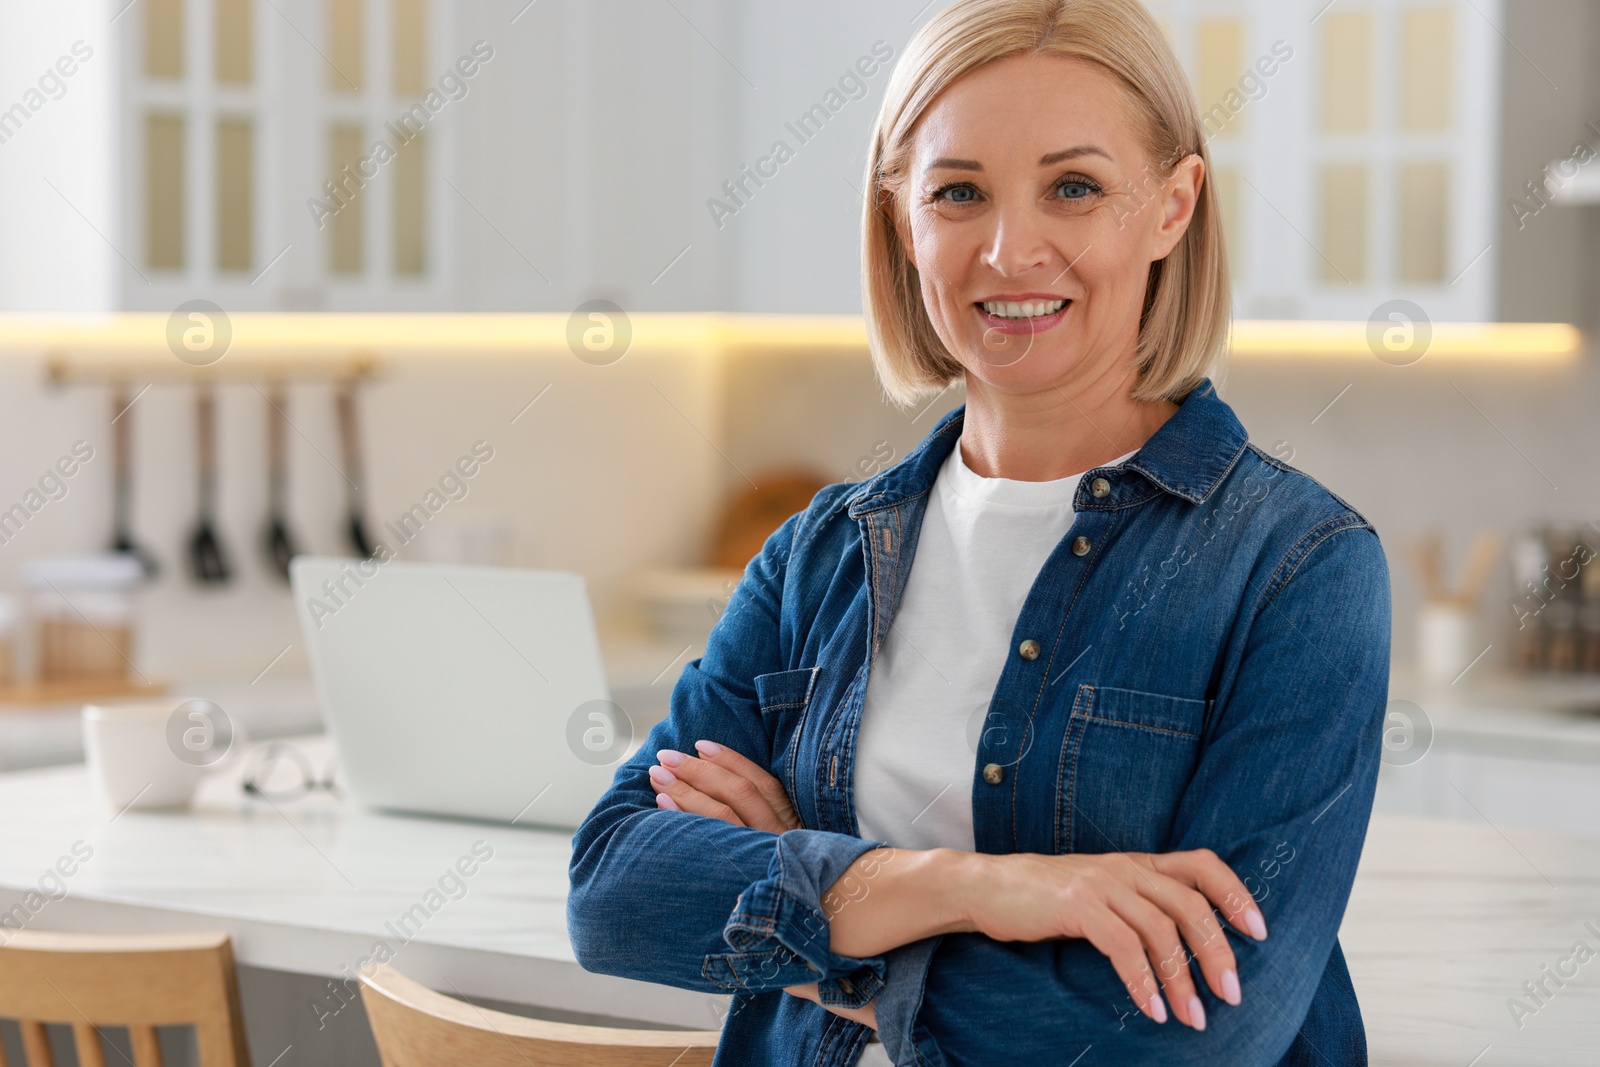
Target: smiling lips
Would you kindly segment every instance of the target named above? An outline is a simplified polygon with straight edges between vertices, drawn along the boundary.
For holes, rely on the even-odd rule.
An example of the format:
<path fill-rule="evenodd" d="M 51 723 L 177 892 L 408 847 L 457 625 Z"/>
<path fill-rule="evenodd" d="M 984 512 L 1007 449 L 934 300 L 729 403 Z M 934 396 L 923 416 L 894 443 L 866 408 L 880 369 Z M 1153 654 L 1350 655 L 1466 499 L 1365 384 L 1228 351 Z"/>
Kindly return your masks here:
<path fill-rule="evenodd" d="M 1065 319 L 1073 301 L 1048 294 L 1020 294 L 1014 298 L 1009 296 L 977 302 L 974 306 L 986 327 L 995 331 L 1008 334 L 1031 335 L 1053 328 Z"/>

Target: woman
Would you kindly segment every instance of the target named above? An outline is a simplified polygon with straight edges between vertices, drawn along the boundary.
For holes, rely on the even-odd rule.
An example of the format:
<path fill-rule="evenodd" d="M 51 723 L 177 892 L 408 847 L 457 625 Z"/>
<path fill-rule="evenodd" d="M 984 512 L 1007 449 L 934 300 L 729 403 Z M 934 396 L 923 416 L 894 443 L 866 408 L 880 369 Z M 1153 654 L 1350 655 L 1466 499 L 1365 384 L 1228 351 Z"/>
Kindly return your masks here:
<path fill-rule="evenodd" d="M 1361 1015 L 1335 938 L 1371 812 L 1387 686 L 1389 606 L 1385 556 L 1369 523 L 1316 482 L 1255 448 L 1207 378 L 1224 345 L 1229 295 L 1221 231 L 1197 109 L 1172 50 L 1138 0 L 960 0 L 918 31 L 890 82 L 872 141 L 864 235 L 864 302 L 876 369 L 890 396 L 910 406 L 961 380 L 967 396 L 903 461 L 864 484 L 831 485 L 771 536 L 673 693 L 670 712 L 575 836 L 568 923 L 579 962 L 593 970 L 733 996 L 718 1064 L 1071 1063 L 1092 1046 L 1094 1064 L 1364 1064 Z"/>

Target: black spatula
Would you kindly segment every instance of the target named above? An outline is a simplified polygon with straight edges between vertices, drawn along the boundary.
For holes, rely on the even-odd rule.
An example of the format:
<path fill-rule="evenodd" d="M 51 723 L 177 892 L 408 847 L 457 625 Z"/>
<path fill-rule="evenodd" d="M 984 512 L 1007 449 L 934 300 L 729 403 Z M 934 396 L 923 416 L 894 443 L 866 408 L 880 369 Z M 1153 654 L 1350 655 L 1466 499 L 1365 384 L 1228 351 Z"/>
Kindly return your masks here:
<path fill-rule="evenodd" d="M 189 544 L 191 569 L 197 581 L 207 584 L 227 583 L 232 574 L 226 550 L 217 534 L 215 514 L 217 477 L 215 407 L 213 387 L 208 383 L 201 383 L 196 390 L 196 423 L 198 454 L 198 484 L 199 512 L 196 529 Z"/>
<path fill-rule="evenodd" d="M 335 397 L 346 484 L 347 512 L 346 532 L 350 545 L 362 559 L 372 558 L 376 550 L 366 531 L 364 523 L 364 473 L 362 467 L 355 399 L 355 380 L 343 380 L 336 387 Z"/>
<path fill-rule="evenodd" d="M 281 383 L 275 383 L 264 395 L 267 403 L 268 453 L 269 516 L 265 536 L 265 543 L 269 562 L 280 578 L 288 582 L 290 562 L 299 551 L 288 525 L 288 499 L 286 429 L 288 424 L 286 390 Z"/>
<path fill-rule="evenodd" d="M 131 445 L 133 416 L 126 386 L 119 384 L 113 389 L 111 401 L 113 434 L 114 487 L 112 549 L 116 552 L 127 554 L 138 560 L 147 578 L 155 577 L 159 569 L 157 561 L 147 550 L 135 541 L 132 530 L 133 520 L 133 467 Z"/>

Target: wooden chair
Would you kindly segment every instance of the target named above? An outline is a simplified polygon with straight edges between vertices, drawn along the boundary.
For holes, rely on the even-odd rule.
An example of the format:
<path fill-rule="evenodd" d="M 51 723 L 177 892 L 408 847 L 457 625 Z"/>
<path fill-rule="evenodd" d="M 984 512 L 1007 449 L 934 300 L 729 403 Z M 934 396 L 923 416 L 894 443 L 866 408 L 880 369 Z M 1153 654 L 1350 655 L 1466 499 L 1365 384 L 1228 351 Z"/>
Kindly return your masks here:
<path fill-rule="evenodd" d="M 719 1036 L 717 1031 L 667 1031 L 608 1028 L 538 1020 L 486 1009 L 437 993 L 383 965 L 362 978 L 362 997 L 384 1067 L 455 1067 L 464 1063 L 480 1067 L 709 1067 Z"/>
<path fill-rule="evenodd" d="M 44 1024 L 57 1023 L 71 1025 L 80 1067 L 107 1067 L 98 1028 L 127 1027 L 136 1067 L 163 1067 L 156 1027 L 187 1025 L 195 1028 L 200 1067 L 250 1067 L 231 945 L 227 934 L 128 936 L 77 935 L 29 931 L 9 932 L 0 949 L 0 1016 L 18 1020 L 28 1067 L 55 1067 Z M 0 1067 L 5 1067 L 5 1053 L 0 1047 Z"/>

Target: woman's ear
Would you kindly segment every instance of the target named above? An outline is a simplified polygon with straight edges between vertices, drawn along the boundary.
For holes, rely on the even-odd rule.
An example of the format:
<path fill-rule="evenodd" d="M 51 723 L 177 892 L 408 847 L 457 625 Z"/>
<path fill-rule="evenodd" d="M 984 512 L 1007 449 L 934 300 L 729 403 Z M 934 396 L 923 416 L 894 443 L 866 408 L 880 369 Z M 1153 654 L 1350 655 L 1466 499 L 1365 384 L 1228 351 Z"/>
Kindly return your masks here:
<path fill-rule="evenodd" d="M 1206 175 L 1204 162 L 1198 154 L 1191 154 L 1178 162 L 1171 175 L 1163 184 L 1161 195 L 1161 218 L 1153 236 L 1152 261 L 1164 259 L 1184 236 L 1193 218 Z"/>
<path fill-rule="evenodd" d="M 889 190 L 881 190 L 879 202 L 882 210 L 887 212 L 902 250 L 909 261 L 915 263 L 914 245 L 907 213 L 901 211 L 897 197 Z"/>

